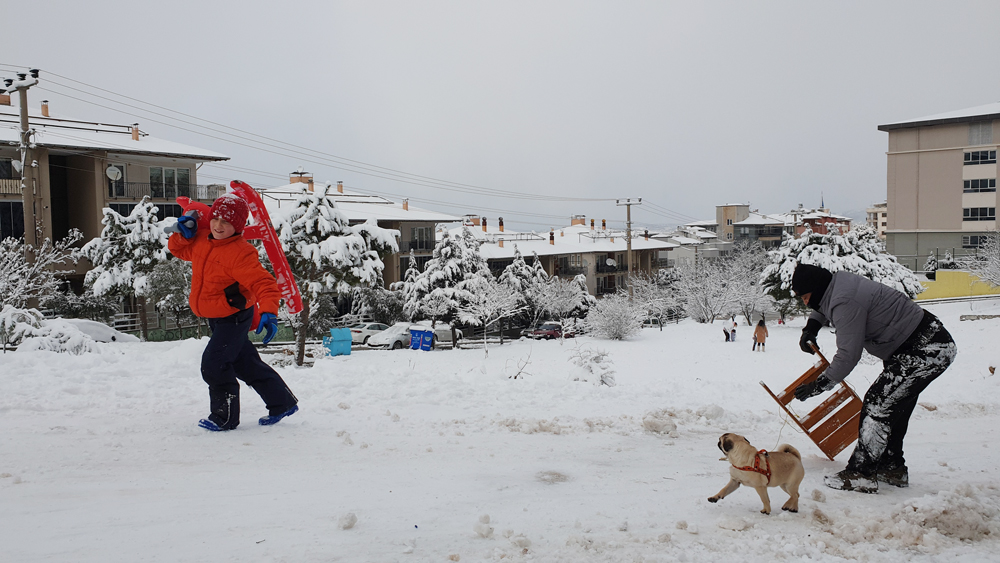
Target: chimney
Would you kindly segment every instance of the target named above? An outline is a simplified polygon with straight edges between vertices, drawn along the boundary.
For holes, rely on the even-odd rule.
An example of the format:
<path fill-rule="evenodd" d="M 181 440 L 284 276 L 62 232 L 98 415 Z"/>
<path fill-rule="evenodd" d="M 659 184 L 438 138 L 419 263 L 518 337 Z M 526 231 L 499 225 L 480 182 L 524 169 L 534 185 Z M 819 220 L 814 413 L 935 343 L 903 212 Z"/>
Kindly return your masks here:
<path fill-rule="evenodd" d="M 564 235 L 564 230 L 561 229 L 560 233 L 560 237 L 563 237 Z"/>
<path fill-rule="evenodd" d="M 610 239 L 610 243 L 611 242 L 613 243 L 615 239 L 613 238 L 615 237 L 611 237 Z"/>
<path fill-rule="evenodd" d="M 132 125 L 131 133 L 133 141 L 138 141 L 139 139 L 139 127 L 138 123 L 136 123 Z"/>
<path fill-rule="evenodd" d="M 482 231 L 485 232 L 483 233 L 487 232 L 487 218 L 483 217 L 481 220 Z"/>
<path fill-rule="evenodd" d="M 596 220 L 592 219 L 590 221 L 590 230 L 593 231 L 595 230 L 595 221 Z"/>
<path fill-rule="evenodd" d="M 571 219 L 571 226 L 580 225 L 585 225 L 586 221 L 585 215 L 574 215 Z"/>
<path fill-rule="evenodd" d="M 402 208 L 404 211 L 408 211 L 408 198 L 404 198 L 402 204 Z M 338 186 L 339 188 L 342 184 L 338 182 Z"/>
<path fill-rule="evenodd" d="M 10 100 L 10 96 L 4 91 L 0 91 L 0 105 L 9 106 L 11 105 Z"/>
<path fill-rule="evenodd" d="M 602 219 L 602 231 L 606 230 L 606 220 L 604 219 Z"/>
<path fill-rule="evenodd" d="M 504 246 L 504 241 L 503 239 L 499 239 L 498 242 L 499 248 L 503 248 Z"/>
<path fill-rule="evenodd" d="M 301 183 L 307 184 L 309 191 L 313 191 L 313 178 L 311 173 L 304 171 L 302 167 L 299 167 L 296 171 L 292 172 L 289 180 L 290 184 Z"/>
<path fill-rule="evenodd" d="M 555 243 L 554 229 L 551 229 L 549 239 L 550 245 L 554 245 Z"/>
<path fill-rule="evenodd" d="M 504 225 L 503 218 L 499 216 L 498 223 L 499 232 L 504 232 Z M 501 248 L 502 246 L 502 239 L 501 241 Z"/>
<path fill-rule="evenodd" d="M 43 100 L 41 103 L 41 113 L 43 117 L 49 117 L 49 111 L 48 100 Z"/>
<path fill-rule="evenodd" d="M 337 191 L 342 194 L 343 192 L 343 182 L 338 180 L 337 185 Z M 408 209 L 407 208 L 406 203 L 407 200 L 404 200 L 404 210 Z"/>
<path fill-rule="evenodd" d="M 650 240 L 649 239 L 649 232 L 647 228 L 644 232 L 644 236 L 646 241 Z"/>

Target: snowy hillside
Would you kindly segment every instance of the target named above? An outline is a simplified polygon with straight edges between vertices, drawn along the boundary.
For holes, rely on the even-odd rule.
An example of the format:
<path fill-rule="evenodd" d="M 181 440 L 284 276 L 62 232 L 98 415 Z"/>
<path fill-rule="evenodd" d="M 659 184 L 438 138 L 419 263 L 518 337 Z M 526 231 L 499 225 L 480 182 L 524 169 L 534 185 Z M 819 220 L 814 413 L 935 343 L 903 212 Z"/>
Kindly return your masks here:
<path fill-rule="evenodd" d="M 780 390 L 815 360 L 797 349 L 801 318 L 786 326 L 771 325 L 766 353 L 751 353 L 750 327 L 740 324 L 736 343 L 724 343 L 720 324 L 702 325 L 687 321 L 619 343 L 584 337 L 565 341 L 520 341 L 484 350 L 356 351 L 351 356 L 319 359 L 313 368 L 277 368 L 300 400 L 301 412 L 270 428 L 254 424 L 266 410 L 252 390 L 242 387 L 243 425 L 229 433 L 208 433 L 195 425 L 208 411 L 208 393 L 198 371 L 203 342 L 97 344 L 101 352 L 72 356 L 39 351 L 0 354 L 0 488 L 3 561 L 569 561 L 995 561 L 1000 547 L 1000 448 L 991 441 L 1000 424 L 1000 378 L 986 369 L 999 358 L 1000 319 L 958 321 L 961 314 L 1000 314 L 1000 301 L 932 306 L 959 343 L 958 361 L 922 395 L 905 442 L 911 485 L 908 489 L 884 487 L 875 496 L 823 488 L 822 475 L 843 468 L 850 449 L 831 462 L 781 415 L 758 381 Z M 806 471 L 799 513 L 761 514 L 757 493 L 744 487 L 715 505 L 707 502 L 729 479 L 715 442 L 723 432 L 743 433 L 758 450 L 787 442 L 801 450 Z M 617 386 L 598 386 L 594 374 L 571 362 L 577 347 L 608 352 Z M 878 364 L 860 365 L 847 380 L 862 394 L 879 371 Z M 834 335 L 824 330 L 818 342 L 832 354 Z M 779 508 L 788 495 L 770 488 L 771 504 Z"/>

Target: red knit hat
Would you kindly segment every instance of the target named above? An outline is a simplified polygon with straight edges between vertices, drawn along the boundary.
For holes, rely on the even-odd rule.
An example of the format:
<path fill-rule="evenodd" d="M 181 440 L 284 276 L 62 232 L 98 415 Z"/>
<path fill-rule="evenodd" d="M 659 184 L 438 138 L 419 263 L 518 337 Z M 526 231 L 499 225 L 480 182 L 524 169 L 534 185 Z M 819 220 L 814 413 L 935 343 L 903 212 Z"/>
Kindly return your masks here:
<path fill-rule="evenodd" d="M 245 200 L 234 194 L 228 193 L 215 200 L 211 208 L 211 218 L 223 218 L 235 227 L 237 233 L 242 233 L 246 225 L 249 214 L 249 209 Z"/>

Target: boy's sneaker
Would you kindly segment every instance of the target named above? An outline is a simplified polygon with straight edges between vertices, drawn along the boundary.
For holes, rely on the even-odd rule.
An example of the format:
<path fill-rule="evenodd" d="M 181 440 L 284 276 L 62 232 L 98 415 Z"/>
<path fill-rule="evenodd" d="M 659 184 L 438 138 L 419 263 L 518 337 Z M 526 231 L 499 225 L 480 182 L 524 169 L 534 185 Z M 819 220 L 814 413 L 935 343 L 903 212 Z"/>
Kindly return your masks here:
<path fill-rule="evenodd" d="M 845 469 L 833 475 L 826 476 L 823 483 L 828 487 L 834 489 L 852 491 L 871 494 L 878 492 L 877 481 L 875 475 L 867 476 L 856 471 Z"/>
<path fill-rule="evenodd" d="M 877 473 L 877 481 L 890 485 L 902 488 L 908 487 L 908 471 L 905 465 L 894 469 L 879 471 Z"/>
<path fill-rule="evenodd" d="M 297 405 L 293 405 L 291 408 L 279 414 L 270 415 L 259 418 L 259 425 L 266 426 L 275 424 L 284 418 L 293 414 L 298 411 Z"/>
<path fill-rule="evenodd" d="M 210 419 L 202 419 L 198 422 L 198 426 L 204 429 L 215 432 L 226 431 L 234 429 L 220 426 Z"/>

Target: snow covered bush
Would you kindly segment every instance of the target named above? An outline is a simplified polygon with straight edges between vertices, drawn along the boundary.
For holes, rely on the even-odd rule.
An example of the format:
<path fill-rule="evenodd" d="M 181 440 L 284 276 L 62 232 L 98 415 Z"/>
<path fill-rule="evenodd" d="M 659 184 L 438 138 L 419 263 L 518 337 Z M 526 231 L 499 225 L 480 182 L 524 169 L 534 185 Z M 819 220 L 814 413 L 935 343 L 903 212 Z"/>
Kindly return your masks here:
<path fill-rule="evenodd" d="M 182 318 L 193 322 L 194 316 L 189 307 L 188 299 L 191 287 L 192 271 L 192 263 L 187 261 L 176 259 L 170 259 L 158 263 L 152 270 L 148 277 L 150 287 L 148 296 L 152 299 L 158 309 L 162 312 L 168 312 L 173 315 L 177 324 L 181 324 Z"/>
<path fill-rule="evenodd" d="M 406 320 L 403 308 L 404 303 L 399 292 L 386 290 L 380 287 L 359 288 L 354 291 L 352 302 L 352 314 L 370 317 L 373 321 L 389 325 Z"/>
<path fill-rule="evenodd" d="M 616 385 L 614 365 L 608 352 L 598 349 L 594 349 L 588 346 L 580 346 L 573 349 L 569 360 L 578 368 L 573 375 L 573 381 L 584 381 L 611 387 Z"/>
<path fill-rule="evenodd" d="M 32 335 L 41 325 L 42 317 L 41 313 L 34 309 L 22 309 L 5 303 L 0 311 L 0 344 L 4 352 L 10 346 L 18 346 L 23 339 Z"/>
<path fill-rule="evenodd" d="M 960 266 L 979 278 L 995 287 L 1000 285 L 1000 235 L 995 230 L 984 236 L 985 240 L 975 256 L 970 256 L 961 261 Z"/>
<path fill-rule="evenodd" d="M 50 319 L 41 321 L 40 326 L 32 330 L 31 334 L 23 339 L 18 347 L 18 352 L 37 351 L 47 351 L 77 355 L 98 351 L 98 346 L 92 338 L 74 325 L 62 319 Z"/>
<path fill-rule="evenodd" d="M 310 309 L 322 294 L 349 294 L 356 286 L 373 287 L 381 284 L 384 267 L 382 257 L 398 251 L 397 239 L 399 231 L 379 227 L 373 218 L 359 225 L 350 225 L 348 218 L 338 209 L 333 199 L 328 196 L 329 184 L 317 187 L 311 192 L 304 183 L 295 206 L 283 209 L 272 216 L 273 223 L 302 296 L 303 308 L 291 322 L 296 334 L 296 365 L 303 365 L 306 339 L 310 332 Z"/>
<path fill-rule="evenodd" d="M 82 252 L 93 264 L 93 268 L 86 274 L 85 282 L 97 296 L 112 295 L 128 299 L 137 298 L 143 339 L 148 339 L 148 321 L 146 315 L 146 298 L 150 292 L 149 276 L 157 264 L 166 259 L 167 235 L 157 221 L 156 213 L 158 208 L 151 203 L 149 196 L 145 196 L 126 218 L 109 208 L 104 209 L 103 228 L 100 237 L 93 239 L 83 247 Z"/>
<path fill-rule="evenodd" d="M 467 298 L 458 306 L 458 319 L 464 323 L 483 327 L 484 347 L 486 356 L 488 356 L 488 347 L 486 335 L 490 326 L 498 322 L 516 315 L 524 309 L 523 301 L 520 295 L 511 291 L 510 287 L 495 280 L 488 269 L 480 272 L 479 276 L 468 281 L 466 285 L 468 292 Z M 501 331 L 501 345 L 503 340 Z"/>
<path fill-rule="evenodd" d="M 561 322 L 570 317 L 578 318 L 587 316 L 588 312 L 599 303 L 597 299 L 588 293 L 586 286 L 586 277 L 580 273 L 571 280 L 555 277 L 550 278 L 539 286 L 535 297 L 539 306 L 544 313 Z"/>
<path fill-rule="evenodd" d="M 515 243 L 514 259 L 511 264 L 506 267 L 497 279 L 500 283 L 509 287 L 511 291 L 520 295 L 524 305 L 524 309 L 519 316 L 520 324 L 534 327 L 544 312 L 540 299 L 542 290 L 549 277 L 542 266 L 537 254 L 533 252 L 533 258 L 530 265 L 526 262 Z"/>
<path fill-rule="evenodd" d="M 702 260 L 694 264 L 686 264 L 675 268 L 675 280 L 673 286 L 685 313 L 699 323 L 711 323 L 717 318 L 727 318 L 735 313 L 734 286 L 731 282 L 728 262 L 723 259 Z"/>
<path fill-rule="evenodd" d="M 736 311 L 743 316 L 749 326 L 754 324 L 754 318 L 757 313 L 762 313 L 771 308 L 772 300 L 760 282 L 760 275 L 769 262 L 766 250 L 758 241 L 738 241 L 734 246 L 732 256 L 725 258 L 728 262 L 728 283 L 731 295 Z"/>
<path fill-rule="evenodd" d="M 83 237 L 80 232 L 74 229 L 69 232 L 66 238 L 54 243 L 49 239 L 45 239 L 41 246 L 37 248 L 25 243 L 23 239 L 7 238 L 0 241 L 0 306 L 24 307 L 31 300 L 54 294 L 62 283 L 62 275 L 70 272 L 64 268 L 70 264 L 75 264 L 79 256 L 78 251 L 71 246 Z"/>
<path fill-rule="evenodd" d="M 845 234 L 817 234 L 808 229 L 798 238 L 786 237 L 779 249 L 769 252 L 771 264 L 761 273 L 760 281 L 773 298 L 778 299 L 790 297 L 791 280 L 796 266 L 799 262 L 822 267 L 832 272 L 848 271 L 878 282 L 898 290 L 912 298 L 924 290 L 914 272 L 898 263 L 895 257 L 886 253 L 884 244 L 878 236 L 876 229 L 861 224 Z"/>
<path fill-rule="evenodd" d="M 929 274 L 933 274 L 938 268 L 938 262 L 936 257 L 934 253 L 930 253 L 925 261 L 922 270 Z"/>
<path fill-rule="evenodd" d="M 71 289 L 67 288 L 41 298 L 40 305 L 42 309 L 51 311 L 56 317 L 88 319 L 104 323 L 111 323 L 115 314 L 120 311 L 120 299 L 112 296 L 98 296 L 94 294 L 92 288 L 86 288 L 82 295 L 76 295 Z"/>
<path fill-rule="evenodd" d="M 629 298 L 628 293 L 620 292 L 605 297 L 597 302 L 590 310 L 586 318 L 586 325 L 591 334 L 597 337 L 615 340 L 621 340 L 626 339 L 640 332 L 646 313 L 642 306 Z"/>

